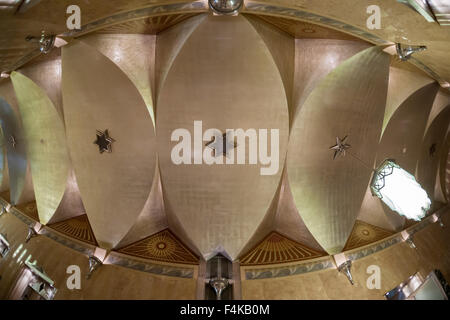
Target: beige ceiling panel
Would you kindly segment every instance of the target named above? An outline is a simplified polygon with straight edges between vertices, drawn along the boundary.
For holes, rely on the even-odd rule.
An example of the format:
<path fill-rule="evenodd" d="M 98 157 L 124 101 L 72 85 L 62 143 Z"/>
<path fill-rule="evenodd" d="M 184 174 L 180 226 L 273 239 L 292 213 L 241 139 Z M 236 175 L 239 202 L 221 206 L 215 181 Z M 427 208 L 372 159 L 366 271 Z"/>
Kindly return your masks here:
<path fill-rule="evenodd" d="M 292 101 L 293 107 L 290 112 L 291 126 L 296 115 L 308 97 L 317 85 L 323 78 L 344 61 L 361 51 L 368 48 L 370 45 L 361 41 L 318 39 L 295 39 L 295 73 L 293 94 Z"/>
<path fill-rule="evenodd" d="M 159 168 L 158 165 L 155 169 L 155 176 L 153 185 L 151 191 L 144 208 L 132 227 L 127 234 L 116 247 L 121 248 L 150 236 L 168 228 L 168 224 L 164 208 L 161 183 L 160 180 Z"/>
<path fill-rule="evenodd" d="M 289 181 L 297 208 L 304 222 L 320 245 L 331 254 L 338 252 L 342 249 L 351 231 L 361 206 L 371 174 L 371 167 L 374 161 L 376 148 L 381 130 L 387 91 L 389 64 L 389 56 L 381 51 L 381 48 L 373 47 L 359 53 L 342 63 L 322 80 L 308 97 L 295 120 L 290 138 L 287 164 Z M 345 157 L 339 157 L 333 160 L 333 150 L 328 149 L 336 143 L 336 137 L 342 138 L 347 135 L 351 148 Z"/>
<path fill-rule="evenodd" d="M 252 15 L 244 15 L 261 36 L 269 50 L 279 70 L 285 88 L 289 109 L 292 109 L 291 102 L 292 104 L 292 92 L 294 76 L 295 52 L 295 38 L 265 22 L 263 20 L 259 19 Z"/>
<path fill-rule="evenodd" d="M 385 114 L 383 122 L 383 134 L 391 118 L 395 112 L 406 99 L 419 89 L 430 83 L 434 82 L 434 80 L 422 74 L 399 68 L 391 67 L 389 74 L 389 82 L 388 95 L 386 105 Z"/>
<path fill-rule="evenodd" d="M 139 91 L 143 98 L 154 123 L 154 114 L 152 92 L 154 79 L 155 47 L 156 35 L 134 34 L 93 34 L 85 37 L 84 36 L 82 41 L 94 47 L 104 55 L 114 62 L 133 82 L 136 87 Z"/>
<path fill-rule="evenodd" d="M 8 169 L 11 203 L 16 204 L 27 203 L 34 200 L 34 194 L 31 176 L 29 168 L 29 163 L 26 152 L 25 139 L 18 112 L 17 101 L 15 97 L 11 81 L 10 80 L 1 82 L 0 89 L 0 116 L 2 129 L 6 144 L 6 153 L 8 164 Z"/>
<path fill-rule="evenodd" d="M 424 134 L 425 135 L 434 119 L 438 116 L 443 109 L 450 104 L 450 94 L 447 90 L 443 89 L 440 89 L 436 96 L 429 116 Z"/>
<path fill-rule="evenodd" d="M 445 143 L 445 139 L 450 121 L 450 105 L 447 105 L 435 118 L 429 127 L 426 133 L 423 141 L 419 160 L 417 168 L 417 176 L 418 181 L 425 190 L 433 203 L 434 198 L 434 191 L 440 156 L 442 152 L 446 152 Z"/>
<path fill-rule="evenodd" d="M 61 80 L 61 49 L 56 48 L 48 54 L 40 57 L 20 68 L 19 72 L 29 78 L 45 92 L 57 110 L 60 118 L 64 119 L 64 115 L 62 103 Z M 48 222 L 50 224 L 66 220 L 86 213 L 84 208 L 71 161 L 69 156 L 69 163 L 68 178 L 66 182 L 66 187 L 62 198 L 56 211 Z M 62 120 L 64 127 L 64 136 L 65 134 L 65 128 L 64 121 Z"/>
<path fill-rule="evenodd" d="M 388 158 L 393 159 L 404 169 L 414 175 L 416 166 L 421 150 L 421 141 L 424 134 L 426 123 L 439 87 L 438 83 L 431 83 L 417 90 L 404 100 L 391 117 L 389 122 L 386 127 L 382 138 L 378 147 L 376 164 L 379 165 L 384 160 Z"/>
<path fill-rule="evenodd" d="M 310 248 L 320 251 L 325 251 L 314 238 L 306 226 L 298 212 L 291 192 L 287 176 L 286 167 L 283 172 L 279 187 L 272 203 L 266 215 L 253 236 L 243 249 L 239 255 L 240 257 L 253 248 L 271 233 L 275 231 Z"/>
<path fill-rule="evenodd" d="M 81 196 L 72 163 L 69 169 L 67 181 L 66 182 L 65 191 L 60 203 L 55 213 L 52 218 L 48 223 L 49 224 L 57 223 L 63 221 L 82 215 L 86 214 L 86 213 L 81 197 Z"/>
<path fill-rule="evenodd" d="M 17 72 L 12 72 L 11 77 L 17 98 L 22 120 L 27 153 L 30 162 L 35 195 L 39 217 L 41 223 L 46 224 L 51 218 L 59 205 L 65 190 L 69 167 L 69 160 L 64 128 L 63 122 L 53 104 L 45 92 L 35 83 L 27 77 Z"/>
<path fill-rule="evenodd" d="M 22 67 L 17 71 L 19 72 L 33 81 L 37 86 L 43 90 L 53 104 L 59 114 L 60 119 L 64 119 L 62 103 L 61 84 L 61 49 L 55 47 L 49 54 L 43 55 Z"/>
<path fill-rule="evenodd" d="M 156 157 L 154 130 L 149 112 L 139 92 L 130 79 L 109 59 L 94 48 L 80 41 L 75 41 L 62 48 L 62 83 L 64 107 L 68 144 L 83 202 L 93 230 L 100 245 L 106 248 L 113 248 L 127 233 L 141 212 L 149 195 L 155 171 Z M 112 145 L 112 153 L 99 153 L 99 147 L 92 143 L 96 140 L 96 130 L 107 130 L 115 141 Z"/>
<path fill-rule="evenodd" d="M 248 21 L 243 17 L 207 16 L 191 34 L 175 59 L 161 87 L 158 103 L 157 129 L 163 191 L 167 195 L 165 201 L 202 254 L 206 256 L 220 246 L 234 259 L 253 234 L 265 215 L 275 195 L 283 167 L 288 135 L 288 110 L 286 95 L 280 73 L 264 41 Z M 248 164 L 249 152 L 246 152 L 246 164 L 191 164 L 174 165 L 171 160 L 171 150 L 177 143 L 170 140 L 174 129 L 185 128 L 193 135 L 193 125 L 196 120 L 202 121 L 203 130 L 217 128 L 223 132 L 227 129 L 269 129 L 279 129 L 279 168 L 274 175 L 261 175 L 260 169 L 268 165 Z M 202 147 L 208 142 L 203 140 Z M 216 157 L 224 161 L 225 157 Z"/>
<path fill-rule="evenodd" d="M 200 14 L 200 15 L 190 18 L 164 31 L 157 35 L 157 43 L 155 57 L 156 62 L 155 71 L 155 101 L 158 101 L 159 92 L 171 67 L 174 60 L 186 41 L 192 33 L 205 18 L 207 14 Z"/>

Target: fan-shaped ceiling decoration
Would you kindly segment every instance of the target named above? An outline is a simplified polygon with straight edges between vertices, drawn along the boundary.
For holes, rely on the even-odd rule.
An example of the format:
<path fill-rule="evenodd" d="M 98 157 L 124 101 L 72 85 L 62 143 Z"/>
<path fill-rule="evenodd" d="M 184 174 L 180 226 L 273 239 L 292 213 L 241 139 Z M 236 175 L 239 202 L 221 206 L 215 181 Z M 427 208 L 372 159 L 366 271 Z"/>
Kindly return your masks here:
<path fill-rule="evenodd" d="M 389 231 L 379 227 L 372 225 L 360 220 L 356 220 L 355 224 L 349 237 L 342 251 L 347 251 L 381 240 L 394 234 L 394 232 Z"/>
<path fill-rule="evenodd" d="M 197 14 L 198 13 L 187 13 L 183 14 L 160 15 L 143 19 L 134 20 L 109 26 L 98 31 L 96 33 L 105 34 L 157 34 L 169 28 L 174 25 L 183 21 Z"/>
<path fill-rule="evenodd" d="M 100 245 L 106 248 L 112 248 L 118 244 L 132 226 L 142 210 L 150 192 L 156 165 L 156 155 L 153 124 L 147 107 L 137 89 L 129 78 L 110 60 L 92 47 L 80 41 L 75 41 L 62 49 L 62 84 L 66 127 L 68 144 L 84 206 L 96 238 Z M 107 130 L 114 141 L 113 152 L 100 154 L 95 144 L 96 130 Z"/>
<path fill-rule="evenodd" d="M 284 263 L 304 260 L 317 258 L 326 255 L 326 253 L 315 250 L 292 240 L 276 232 L 272 232 L 258 245 L 243 256 L 240 260 L 240 265 L 260 265 Z"/>
<path fill-rule="evenodd" d="M 162 183 L 166 196 L 166 200 L 188 235 L 205 257 L 221 245 L 233 260 L 252 235 L 264 216 L 275 194 L 281 175 L 288 135 L 288 109 L 283 83 L 276 65 L 259 34 L 244 17 L 207 16 L 192 33 L 178 53 L 161 87 L 157 105 L 157 132 Z M 279 129 L 279 159 L 273 164 L 278 166 L 273 175 L 261 175 L 261 168 L 268 165 L 249 164 L 248 150 L 246 154 L 246 164 L 225 165 L 213 164 L 187 164 L 175 165 L 171 159 L 172 148 L 177 144 L 171 141 L 172 132 L 177 129 L 186 129 L 194 136 L 193 124 L 197 120 L 202 121 L 203 130 L 216 128 L 223 132 L 227 129 L 268 129 L 269 135 L 271 129 Z M 198 160 L 202 156 L 204 145 L 212 139 L 199 143 L 201 150 L 193 151 L 192 155 Z M 197 139 L 203 136 L 202 131 L 196 133 Z"/>
<path fill-rule="evenodd" d="M 64 193 L 69 170 L 69 159 L 63 122 L 53 104 L 44 91 L 35 84 L 32 80 L 17 72 L 12 72 L 11 77 L 18 102 L 26 141 L 27 156 L 30 162 L 31 166 L 32 177 L 37 206 L 41 223 L 46 224 L 52 217 L 59 205 Z"/>
<path fill-rule="evenodd" d="M 118 250 L 118 252 L 142 258 L 173 263 L 192 264 L 198 264 L 199 259 L 179 240 L 178 240 L 168 228 L 156 234 L 132 244 Z"/>
<path fill-rule="evenodd" d="M 94 234 L 89 223 L 87 215 L 82 215 L 63 221 L 47 225 L 51 228 L 61 233 L 78 240 L 87 243 L 91 245 L 97 246 L 97 242 L 95 238 Z"/>
<path fill-rule="evenodd" d="M 266 15 L 252 15 L 270 24 L 291 35 L 292 37 L 300 39 L 304 38 L 315 39 L 336 39 L 343 40 L 364 41 L 359 38 L 350 35 L 346 33 L 342 32 L 329 28 L 323 27 L 319 25 L 305 22 L 299 20 L 289 19 L 278 17 Z"/>
<path fill-rule="evenodd" d="M 305 224 L 324 249 L 331 254 L 341 252 L 356 220 L 371 174 L 370 166 L 374 163 L 376 148 L 381 130 L 384 110 L 381 106 L 385 106 L 388 81 L 389 63 L 389 56 L 376 47 L 364 50 L 344 62 L 330 73 L 320 82 L 307 99 L 294 123 L 290 139 L 287 162 L 288 176 L 295 202 Z M 348 135 L 347 142 L 353 147 L 347 152 L 347 156 L 333 160 L 329 147 L 335 143 L 336 137 Z"/>

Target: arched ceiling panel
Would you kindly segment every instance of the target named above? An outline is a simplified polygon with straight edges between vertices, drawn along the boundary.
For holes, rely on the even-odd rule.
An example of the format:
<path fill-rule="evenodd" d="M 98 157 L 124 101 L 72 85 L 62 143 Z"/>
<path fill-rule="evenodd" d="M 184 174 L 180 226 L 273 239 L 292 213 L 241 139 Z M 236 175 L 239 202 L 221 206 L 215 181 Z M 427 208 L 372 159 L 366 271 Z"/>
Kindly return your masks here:
<path fill-rule="evenodd" d="M 425 190 L 433 204 L 434 196 L 434 192 L 440 156 L 441 156 L 442 152 L 446 152 L 445 143 L 445 139 L 450 121 L 450 105 L 447 105 L 434 119 L 430 126 L 428 128 L 423 141 L 419 160 L 417 168 L 417 176 L 418 181 Z"/>
<path fill-rule="evenodd" d="M 46 224 L 51 218 L 59 205 L 65 190 L 69 167 L 69 160 L 64 128 L 63 122 L 52 102 L 43 90 L 27 77 L 17 72 L 12 72 L 11 77 L 17 98 L 21 115 L 26 142 L 27 153 L 31 166 L 34 189 L 39 217 L 41 223 Z"/>
<path fill-rule="evenodd" d="M 0 119 L 5 142 L 8 165 L 11 203 L 16 204 L 22 203 L 25 197 L 25 202 L 34 198 L 34 195 L 31 188 L 27 188 L 27 185 L 31 184 L 30 177 L 27 175 L 29 166 L 26 153 L 25 143 L 25 139 L 19 119 L 9 103 L 4 99 L 0 97 Z"/>
<path fill-rule="evenodd" d="M 434 100 L 439 88 L 438 83 L 431 83 L 419 89 L 409 96 L 398 108 L 391 117 L 378 147 L 376 163 L 379 164 L 386 158 L 395 159 L 398 164 L 404 169 L 414 175 L 414 173 L 421 149 L 421 141 L 424 134 L 426 123 Z"/>
<path fill-rule="evenodd" d="M 373 47 L 359 53 L 342 63 L 321 81 L 307 99 L 300 111 L 294 123 L 289 144 L 287 163 L 289 181 L 295 202 L 301 216 L 306 225 L 320 245 L 331 254 L 341 251 L 351 231 L 360 209 L 371 174 L 370 166 L 374 163 L 376 148 L 381 130 L 387 91 L 389 64 L 389 56 L 381 51 L 381 48 Z M 328 149 L 336 143 L 336 137 L 344 138 L 348 134 L 346 142 L 352 145 L 345 157 L 341 156 L 333 160 L 334 150 Z"/>
<path fill-rule="evenodd" d="M 61 48 L 53 48 L 51 52 L 45 55 L 42 55 L 22 67 L 17 71 L 32 80 L 37 86 L 43 90 L 53 104 L 57 111 L 61 119 L 64 119 L 61 88 Z"/>
<path fill-rule="evenodd" d="M 370 45 L 364 42 L 345 40 L 317 39 L 295 39 L 295 61 L 294 84 L 292 102 L 292 108 L 290 111 L 290 120 L 291 126 L 299 111 L 308 97 L 317 85 L 323 78 L 344 61 L 361 51 L 368 48 Z"/>
<path fill-rule="evenodd" d="M 285 89 L 289 109 L 292 109 L 292 93 L 294 77 L 295 63 L 295 38 L 282 31 L 281 31 L 260 19 L 259 19 L 252 15 L 244 15 L 258 32 L 267 46 L 279 70 Z"/>
<path fill-rule="evenodd" d="M 69 148 L 82 198 L 94 233 L 99 244 L 106 248 L 114 248 L 130 229 L 141 212 L 149 195 L 155 171 L 156 157 L 154 130 L 149 112 L 138 90 L 127 76 L 109 59 L 94 48 L 80 41 L 75 41 L 62 48 L 62 81 L 64 108 Z M 100 153 L 98 146 L 94 144 L 97 130 L 103 131 L 108 130 L 110 137 L 116 141 L 112 143 L 112 153 Z"/>
<path fill-rule="evenodd" d="M 186 41 L 192 33 L 205 18 L 207 14 L 200 14 L 200 15 L 190 18 L 157 35 L 157 43 L 155 55 L 156 64 L 155 69 L 155 95 L 154 93 L 155 100 L 157 103 L 160 90 L 171 67 L 174 60 Z"/>
<path fill-rule="evenodd" d="M 275 194 L 281 175 L 288 135 L 288 110 L 285 90 L 277 67 L 262 38 L 244 17 L 207 16 L 186 41 L 176 57 L 161 87 L 158 102 L 157 129 L 163 191 L 167 194 L 165 201 L 202 254 L 206 256 L 221 245 L 233 260 L 252 235 L 266 213 Z M 171 149 L 177 144 L 170 141 L 174 129 L 185 128 L 193 135 L 193 125 L 196 120 L 201 121 L 203 129 L 216 128 L 223 132 L 227 129 L 269 129 L 279 129 L 279 168 L 275 175 L 261 175 L 260 168 L 267 165 L 248 165 L 248 149 L 246 155 L 246 164 L 224 165 L 212 164 L 176 165 L 171 162 Z M 203 149 L 207 141 L 202 142 Z"/>
<path fill-rule="evenodd" d="M 384 118 L 382 136 L 391 118 L 397 109 L 406 99 L 419 89 L 430 83 L 434 82 L 434 80 L 420 73 L 396 67 L 391 67 L 389 73 L 389 85 L 386 106 Z"/>
<path fill-rule="evenodd" d="M 436 96 L 435 100 L 428 119 L 426 128 L 424 134 L 427 132 L 431 124 L 434 120 L 441 112 L 444 108 L 450 104 L 450 94 L 447 90 L 443 89 L 440 89 Z"/>
<path fill-rule="evenodd" d="M 93 34 L 83 38 L 84 42 L 95 48 L 112 61 L 132 80 L 134 84 L 139 91 L 148 109 L 154 124 L 154 111 L 152 93 L 154 73 L 153 67 L 155 63 L 155 51 L 156 37 L 152 35 L 134 34 L 116 34 L 112 35 L 100 34 Z"/>
<path fill-rule="evenodd" d="M 48 223 L 49 224 L 57 223 L 66 220 L 86 214 L 86 211 L 84 207 L 73 167 L 72 162 L 69 169 L 64 194 L 58 207 L 55 213 L 52 218 Z"/>
<path fill-rule="evenodd" d="M 168 224 L 165 212 L 163 200 L 162 189 L 160 179 L 159 168 L 157 167 L 155 171 L 155 176 L 153 185 L 150 194 L 144 207 L 141 213 L 136 220 L 134 224 L 127 234 L 116 247 L 122 248 L 156 233 L 168 228 Z"/>

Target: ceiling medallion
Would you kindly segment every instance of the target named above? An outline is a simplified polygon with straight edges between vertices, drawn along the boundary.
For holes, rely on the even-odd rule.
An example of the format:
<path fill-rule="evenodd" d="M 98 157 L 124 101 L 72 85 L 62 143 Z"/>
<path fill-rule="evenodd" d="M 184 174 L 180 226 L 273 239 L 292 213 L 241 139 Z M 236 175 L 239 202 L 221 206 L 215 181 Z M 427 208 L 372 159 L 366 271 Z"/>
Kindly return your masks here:
<path fill-rule="evenodd" d="M 221 154 L 226 157 L 228 157 L 228 152 L 237 147 L 237 142 L 235 141 L 230 141 L 228 138 L 227 133 L 222 134 L 224 135 L 216 135 L 212 141 L 208 142 L 205 146 L 206 146 L 214 150 L 214 156 L 217 157 Z"/>
<path fill-rule="evenodd" d="M 345 142 L 348 136 L 347 135 L 342 139 L 341 139 L 338 137 L 336 137 L 336 145 L 330 147 L 330 150 L 335 150 L 334 157 L 333 155 L 333 160 L 335 160 L 338 156 L 342 154 L 344 157 L 346 154 L 345 150 L 350 148 L 351 146 Z"/>
<path fill-rule="evenodd" d="M 213 12 L 218 15 L 237 15 L 243 4 L 243 0 L 208 0 L 209 5 Z"/>
<path fill-rule="evenodd" d="M 108 132 L 108 128 L 103 132 L 99 130 L 96 130 L 96 134 L 97 138 L 94 142 L 94 144 L 98 145 L 99 149 L 99 151 L 102 155 L 103 152 L 112 153 L 112 143 L 116 141 L 110 137 Z"/>

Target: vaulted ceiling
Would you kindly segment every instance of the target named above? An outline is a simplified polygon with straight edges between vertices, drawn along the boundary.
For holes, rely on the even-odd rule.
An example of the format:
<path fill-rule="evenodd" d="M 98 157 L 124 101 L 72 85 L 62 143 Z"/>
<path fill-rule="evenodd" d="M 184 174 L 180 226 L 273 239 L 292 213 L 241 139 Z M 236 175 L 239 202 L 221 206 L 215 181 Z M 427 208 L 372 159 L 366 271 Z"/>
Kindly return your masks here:
<path fill-rule="evenodd" d="M 218 251 L 250 265 L 287 262 L 334 254 L 376 241 L 404 228 L 408 222 L 370 195 L 371 167 L 390 157 L 415 175 L 437 207 L 448 201 L 448 176 L 450 92 L 439 85 L 450 79 L 450 62 L 445 58 L 450 49 L 450 30 L 428 22 L 406 7 L 395 2 L 369 1 L 382 7 L 382 29 L 366 31 L 366 1 L 273 1 L 247 2 L 243 13 L 235 17 L 212 16 L 204 1 L 165 3 L 161 1 L 78 1 L 82 14 L 82 30 L 66 31 L 66 7 L 77 2 L 63 0 L 49 3 L 43 1 L 23 12 L 16 11 L 20 4 L 13 2 L 0 9 L 2 33 L 0 37 L 0 70 L 13 71 L 8 78 L 0 80 L 0 114 L 3 135 L 1 189 L 12 203 L 34 219 L 76 239 L 129 254 L 167 261 L 191 263 L 197 255 L 206 259 Z M 224 165 L 200 163 L 182 166 L 173 162 L 173 132 L 181 128 L 196 133 L 194 122 L 201 120 L 200 147 L 208 152 L 203 134 L 206 129 L 279 129 L 278 160 L 274 174 L 261 175 L 262 164 Z M 39 36 L 41 30 L 62 36 L 69 44 L 40 56 L 36 44 L 23 40 L 29 35 Z M 412 62 L 401 62 L 388 51 L 393 42 L 428 45 L 428 50 L 416 54 Z M 351 154 L 334 160 L 330 145 L 347 135 Z M 111 152 L 100 152 L 94 142 L 107 131 L 111 139 Z M 188 159 L 194 162 L 203 156 L 194 152 Z"/>

